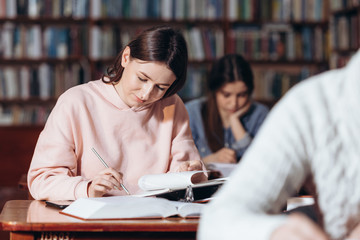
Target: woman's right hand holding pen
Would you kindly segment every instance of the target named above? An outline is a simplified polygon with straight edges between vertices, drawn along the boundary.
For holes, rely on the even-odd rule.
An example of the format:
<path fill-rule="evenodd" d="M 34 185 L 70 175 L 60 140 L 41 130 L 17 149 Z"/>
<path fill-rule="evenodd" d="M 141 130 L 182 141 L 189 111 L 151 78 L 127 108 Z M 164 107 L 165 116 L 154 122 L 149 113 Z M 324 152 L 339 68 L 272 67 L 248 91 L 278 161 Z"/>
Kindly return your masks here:
<path fill-rule="evenodd" d="M 120 184 L 122 181 L 122 174 L 112 168 L 106 168 L 97 174 L 88 185 L 88 197 L 101 197 L 103 196 L 112 190 L 117 189 L 122 189 Z"/>

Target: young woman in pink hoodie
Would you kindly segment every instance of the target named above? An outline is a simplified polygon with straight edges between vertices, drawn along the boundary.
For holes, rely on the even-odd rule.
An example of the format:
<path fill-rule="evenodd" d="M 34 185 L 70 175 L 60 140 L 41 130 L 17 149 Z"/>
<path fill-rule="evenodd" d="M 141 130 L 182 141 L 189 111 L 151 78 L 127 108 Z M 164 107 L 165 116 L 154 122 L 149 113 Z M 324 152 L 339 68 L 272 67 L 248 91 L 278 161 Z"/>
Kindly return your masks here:
<path fill-rule="evenodd" d="M 83 197 L 97 197 L 109 195 L 121 195 L 125 194 L 120 185 L 123 184 L 131 194 L 136 194 L 139 190 L 137 182 L 141 175 L 205 169 L 191 135 L 187 112 L 182 101 L 176 94 L 185 83 L 188 57 L 186 43 L 181 33 L 167 26 L 152 28 L 142 32 L 121 51 L 112 65 L 101 79 L 73 87 L 60 96 L 39 137 L 28 173 L 28 184 L 30 192 L 35 199 L 59 200 L 71 200 Z M 105 167 L 91 149 L 95 148 L 110 168 Z"/>

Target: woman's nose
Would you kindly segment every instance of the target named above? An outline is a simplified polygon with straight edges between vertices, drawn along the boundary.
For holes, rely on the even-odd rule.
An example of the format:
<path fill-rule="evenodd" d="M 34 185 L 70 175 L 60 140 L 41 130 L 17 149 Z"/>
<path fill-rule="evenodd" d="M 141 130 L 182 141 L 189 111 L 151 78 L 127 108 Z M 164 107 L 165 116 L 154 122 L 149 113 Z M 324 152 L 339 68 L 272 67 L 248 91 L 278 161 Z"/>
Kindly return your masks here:
<path fill-rule="evenodd" d="M 231 96 L 229 100 L 229 104 L 231 108 L 235 108 L 237 103 L 237 99 L 236 96 Z"/>
<path fill-rule="evenodd" d="M 144 101 L 148 100 L 154 87 L 152 84 L 148 83 L 147 83 L 145 84 L 144 84 L 142 88 L 142 92 L 140 98 L 141 96 L 141 100 L 146 100 Z"/>

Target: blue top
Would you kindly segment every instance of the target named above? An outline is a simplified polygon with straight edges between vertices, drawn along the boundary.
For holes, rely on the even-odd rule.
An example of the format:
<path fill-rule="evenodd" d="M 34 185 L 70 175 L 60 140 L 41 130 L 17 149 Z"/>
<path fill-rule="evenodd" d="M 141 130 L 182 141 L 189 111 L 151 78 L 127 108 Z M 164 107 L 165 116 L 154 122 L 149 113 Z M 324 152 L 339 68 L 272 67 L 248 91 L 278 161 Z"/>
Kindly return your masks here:
<path fill-rule="evenodd" d="M 254 136 L 255 136 L 269 111 L 268 107 L 262 104 L 257 102 L 253 102 L 249 110 L 240 120 L 245 129 L 247 133 L 245 137 L 236 142 L 230 127 L 225 129 L 224 130 L 224 146 L 235 150 L 236 152 L 238 162 L 250 144 Z M 202 106 L 207 102 L 205 97 L 202 98 L 197 99 L 187 102 L 185 105 L 189 114 L 190 126 L 192 133 L 194 141 L 202 158 L 213 153 L 208 144 L 205 132 L 201 111 Z"/>

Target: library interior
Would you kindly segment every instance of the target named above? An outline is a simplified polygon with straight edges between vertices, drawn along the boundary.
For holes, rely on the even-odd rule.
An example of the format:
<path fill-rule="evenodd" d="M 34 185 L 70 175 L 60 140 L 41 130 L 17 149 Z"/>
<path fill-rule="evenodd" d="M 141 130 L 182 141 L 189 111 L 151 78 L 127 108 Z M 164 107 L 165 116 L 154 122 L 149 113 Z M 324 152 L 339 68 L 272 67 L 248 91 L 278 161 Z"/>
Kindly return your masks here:
<path fill-rule="evenodd" d="M 144 29 L 158 25 L 167 25 L 180 29 L 187 43 L 189 56 L 186 83 L 178 94 L 184 102 L 204 96 L 207 73 L 213 61 L 226 54 L 237 53 L 242 55 L 251 65 L 254 75 L 254 90 L 251 98 L 268 106 L 270 110 L 289 89 L 306 78 L 325 71 L 343 67 L 360 46 L 360 0 L 159 0 L 0 0 L 0 150 L 1 156 L 0 179 L 0 210 L 8 200 L 24 200 L 29 198 L 26 182 L 26 176 L 38 137 L 47 119 L 59 96 L 71 87 L 100 79 L 116 56 L 131 39 Z M 0 239 L 9 239 L 9 232 L 0 231 Z"/>

